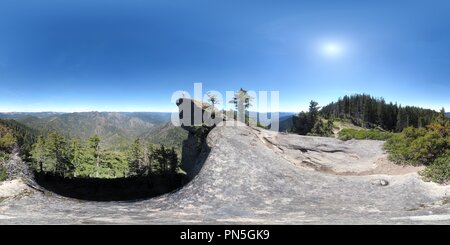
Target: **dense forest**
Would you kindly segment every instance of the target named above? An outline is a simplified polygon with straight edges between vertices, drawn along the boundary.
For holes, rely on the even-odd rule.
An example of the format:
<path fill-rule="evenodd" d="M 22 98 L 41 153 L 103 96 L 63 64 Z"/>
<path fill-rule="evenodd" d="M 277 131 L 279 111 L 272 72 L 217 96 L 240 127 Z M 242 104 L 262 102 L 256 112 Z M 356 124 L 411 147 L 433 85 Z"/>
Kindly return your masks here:
<path fill-rule="evenodd" d="M 11 119 L 0 119 L 0 181 L 8 180 L 16 170 L 15 166 L 22 170 L 22 165 L 19 158 L 12 156 L 18 154 L 34 172 L 34 180 L 42 187 L 64 196 L 89 200 L 109 201 L 114 200 L 131 200 L 156 196 L 178 188 L 187 181 L 186 173 L 179 167 L 180 163 L 181 147 L 176 147 L 182 143 L 177 141 L 179 134 L 171 127 L 154 127 L 160 129 L 157 141 L 174 143 L 168 147 L 163 144 L 155 144 L 137 137 L 125 147 L 116 147 L 103 143 L 101 136 L 93 135 L 85 139 L 68 137 L 55 131 L 49 131 L 47 127 L 42 130 L 31 128 Z M 172 137 L 169 141 L 165 141 L 166 135 Z"/>
<path fill-rule="evenodd" d="M 343 120 L 348 121 L 352 124 L 363 128 L 374 129 L 382 131 L 399 132 L 408 127 L 415 127 L 420 128 L 429 125 L 441 114 L 433 110 L 409 106 L 402 106 L 392 102 L 388 103 L 382 98 L 377 98 L 364 94 L 356 94 L 349 96 L 345 96 L 337 101 L 320 108 L 317 102 L 311 100 L 308 112 L 301 112 L 293 118 L 292 132 L 305 135 L 331 136 L 333 133 L 333 121 L 338 120 Z"/>
<path fill-rule="evenodd" d="M 172 175 L 182 175 L 183 171 L 179 167 L 179 156 L 182 150 L 173 146 L 168 148 L 161 144 L 149 143 L 137 138 L 126 149 L 115 150 L 103 149 L 100 136 L 94 135 L 85 140 L 66 137 L 56 132 L 39 131 L 24 125 L 12 119 L 0 119 L 0 162 L 8 161 L 14 150 L 19 150 L 20 155 L 24 161 L 30 162 L 32 167 L 36 172 L 66 178 L 116 178 L 157 175 L 161 176 Z M 5 170 L 0 167 L 0 173 L 2 180 L 6 178 Z"/>
<path fill-rule="evenodd" d="M 56 176 L 64 177 L 91 178 L 115 178 L 137 176 L 146 176 L 154 174 L 166 175 L 171 173 L 175 174 L 181 172 L 178 168 L 179 162 L 178 155 L 174 147 L 167 149 L 163 145 L 159 146 L 152 144 L 143 143 L 140 139 L 136 139 L 132 145 L 125 151 L 115 151 L 102 149 L 100 136 L 94 135 L 84 142 L 78 139 L 68 139 L 57 133 L 51 133 L 46 137 L 40 136 L 34 145 L 31 152 L 31 156 L 34 169 L 38 172 L 45 173 L 50 173 Z"/>
<path fill-rule="evenodd" d="M 321 108 L 320 113 L 326 118 L 334 118 L 349 119 L 356 125 L 367 128 L 371 128 L 380 127 L 386 130 L 400 132 L 407 127 L 424 127 L 432 122 L 439 114 L 433 110 L 409 106 L 403 106 L 392 103 L 393 102 L 388 103 L 382 98 L 377 98 L 364 94 L 356 94 L 349 96 L 345 96 L 332 103 Z"/>

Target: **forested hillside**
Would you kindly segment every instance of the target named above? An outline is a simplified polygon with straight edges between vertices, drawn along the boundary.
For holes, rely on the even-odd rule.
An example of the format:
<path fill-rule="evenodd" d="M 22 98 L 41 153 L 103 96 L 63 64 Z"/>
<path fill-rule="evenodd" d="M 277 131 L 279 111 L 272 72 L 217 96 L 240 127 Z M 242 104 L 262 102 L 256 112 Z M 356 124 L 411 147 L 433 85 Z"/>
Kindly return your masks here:
<path fill-rule="evenodd" d="M 333 102 L 323 107 L 319 112 L 326 118 L 333 118 L 350 119 L 356 125 L 371 128 L 378 126 L 386 130 L 399 132 L 408 127 L 423 127 L 430 124 L 439 114 L 439 113 L 433 110 L 420 108 L 411 106 L 402 106 L 391 102 L 387 103 L 383 98 L 377 98 L 364 94 L 358 94 L 339 98 L 337 102 Z"/>
<path fill-rule="evenodd" d="M 37 138 L 40 133 L 39 130 L 33 129 L 24 125 L 13 120 L 7 119 L 9 120 L 0 119 L 0 125 L 3 129 L 3 135 L 2 133 L 3 138 L 6 142 L 10 142 L 10 138 L 14 140 L 14 146 L 18 147 L 23 158 L 26 159 L 29 157 L 29 152 L 31 151 L 32 145 L 36 142 Z"/>
<path fill-rule="evenodd" d="M 179 127 L 174 127 L 170 122 L 170 113 L 148 113 L 85 112 L 64 114 L 56 113 L 14 113 L 2 114 L 3 117 L 12 117 L 17 119 L 0 119 L 0 156 L 2 160 L 7 160 L 15 146 L 19 147 L 23 159 L 32 164 L 33 169 L 40 173 L 44 173 L 65 178 L 117 178 L 135 176 L 173 176 L 180 172 L 178 168 L 182 142 L 187 138 L 187 132 Z"/>
<path fill-rule="evenodd" d="M 6 120 L 0 119 L 0 181 L 4 180 L 8 177 L 5 168 L 3 167 L 3 163 L 9 160 L 14 151 L 18 149 L 20 154 L 24 160 L 30 158 L 30 151 L 37 137 L 38 132 L 18 123 L 13 120 Z"/>
<path fill-rule="evenodd" d="M 171 147 L 173 146 L 177 147 L 181 145 L 182 140 L 187 137 L 187 133 L 181 128 L 167 126 L 170 121 L 170 113 L 135 112 L 131 113 L 123 112 L 83 112 L 81 113 L 74 113 L 60 114 L 43 117 L 30 116 L 17 119 L 20 122 L 30 127 L 41 130 L 45 134 L 56 132 L 68 138 L 78 138 L 82 140 L 86 140 L 93 135 L 98 135 L 102 140 L 102 147 L 113 150 L 126 150 L 137 137 L 146 142 L 153 143 L 164 144 Z M 164 137 L 169 134 L 172 137 Z"/>
<path fill-rule="evenodd" d="M 150 143 L 161 145 L 164 145 L 177 148 L 181 147 L 182 143 L 188 136 L 188 132 L 180 127 L 176 127 L 170 122 L 158 126 L 141 135 L 140 138 Z"/>
<path fill-rule="evenodd" d="M 65 178 L 70 178 L 74 177 L 83 178 L 116 178 L 133 176 L 164 175 L 171 173 L 176 174 L 179 163 L 178 155 L 175 149 L 157 145 L 144 143 L 140 139 L 136 139 L 128 149 L 121 151 L 116 151 L 105 149 L 101 146 L 101 137 L 94 135 L 85 140 L 80 140 L 76 138 L 70 139 L 53 132 L 46 137 L 42 136 L 39 137 L 31 152 L 33 167 L 38 173 L 46 173 Z"/>
<path fill-rule="evenodd" d="M 169 122 L 171 119 L 171 114 L 173 113 L 167 112 L 120 112 L 118 113 L 129 117 L 131 117 L 138 118 L 144 121 L 149 123 L 158 125 L 159 124 L 163 124 Z"/>

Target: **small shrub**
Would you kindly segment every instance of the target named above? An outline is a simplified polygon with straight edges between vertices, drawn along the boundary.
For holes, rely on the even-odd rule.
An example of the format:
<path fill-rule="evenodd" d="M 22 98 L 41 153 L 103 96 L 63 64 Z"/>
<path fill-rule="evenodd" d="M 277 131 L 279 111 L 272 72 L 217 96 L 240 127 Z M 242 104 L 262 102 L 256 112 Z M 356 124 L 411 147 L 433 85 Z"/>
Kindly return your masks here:
<path fill-rule="evenodd" d="M 329 120 L 326 122 L 324 122 L 320 117 L 315 124 L 310 133 L 309 133 L 306 135 L 314 136 L 331 137 L 333 134 L 333 121 Z"/>
<path fill-rule="evenodd" d="M 421 129 L 411 128 L 407 128 L 401 133 L 396 135 L 386 142 L 385 147 L 390 152 L 389 159 L 397 163 L 404 163 L 414 165 L 431 165 L 435 159 L 449 151 L 450 141 L 450 137 L 442 137 L 437 131 L 420 128 Z"/>
<path fill-rule="evenodd" d="M 344 129 L 339 132 L 339 139 L 344 140 L 356 139 L 357 140 L 364 140 L 366 139 L 371 140 L 387 140 L 393 137 L 395 134 L 390 132 L 386 132 L 375 130 L 362 130 L 348 129 Z"/>
<path fill-rule="evenodd" d="M 342 136 L 339 134 L 340 135 L 339 138 L 341 140 L 345 141 L 353 139 L 350 135 L 342 135 Z"/>
<path fill-rule="evenodd" d="M 10 154 L 2 151 L 0 149 L 0 163 L 3 162 L 5 162 L 9 160 L 10 158 Z"/>
<path fill-rule="evenodd" d="M 257 121 L 257 127 L 259 127 L 264 129 L 268 129 L 271 127 L 267 126 L 264 126 L 264 125 L 259 122 L 261 121 Z"/>
<path fill-rule="evenodd" d="M 428 166 L 420 174 L 427 180 L 439 183 L 450 183 L 450 121 L 442 121 L 427 126 L 427 128 L 406 128 L 400 133 L 396 135 L 386 142 L 385 147 L 389 152 L 389 158 L 393 161 L 397 163 L 417 165 L 420 164 Z"/>
<path fill-rule="evenodd" d="M 425 177 L 425 179 L 431 181 L 443 184 L 445 183 L 449 183 L 450 181 L 450 154 L 448 154 L 448 155 L 440 157 L 439 157 L 429 166 L 421 172 L 421 175 Z"/>
<path fill-rule="evenodd" d="M 8 176 L 8 175 L 5 169 L 1 166 L 0 167 L 0 181 L 4 181 L 7 180 Z"/>

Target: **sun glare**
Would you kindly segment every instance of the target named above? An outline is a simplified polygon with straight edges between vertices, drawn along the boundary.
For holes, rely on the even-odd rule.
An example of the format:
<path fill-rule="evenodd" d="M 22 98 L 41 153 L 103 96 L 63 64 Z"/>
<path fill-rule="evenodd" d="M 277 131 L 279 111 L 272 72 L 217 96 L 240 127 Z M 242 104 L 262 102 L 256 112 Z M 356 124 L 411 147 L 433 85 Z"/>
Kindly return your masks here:
<path fill-rule="evenodd" d="M 341 55 L 343 51 L 343 47 L 339 44 L 337 43 L 333 43 L 329 42 L 331 43 L 326 43 L 322 45 L 322 52 L 325 56 L 330 57 L 337 57 Z"/>

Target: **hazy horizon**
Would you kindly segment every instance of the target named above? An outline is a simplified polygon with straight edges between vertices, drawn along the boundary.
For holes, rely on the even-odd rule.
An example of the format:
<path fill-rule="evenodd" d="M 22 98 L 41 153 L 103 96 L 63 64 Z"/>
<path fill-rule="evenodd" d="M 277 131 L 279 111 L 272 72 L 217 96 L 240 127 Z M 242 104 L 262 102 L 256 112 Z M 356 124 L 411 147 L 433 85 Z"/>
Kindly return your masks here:
<path fill-rule="evenodd" d="M 178 110 L 176 111 L 104 111 L 93 110 L 89 111 L 0 111 L 0 113 L 5 114 L 24 113 L 53 113 L 57 114 L 76 113 L 87 113 L 91 112 L 108 113 L 169 113 L 178 112 Z M 272 111 L 266 112 L 256 111 L 252 111 L 250 112 L 267 113 L 275 112 L 284 113 L 297 113 L 299 112 L 279 111 Z"/>

